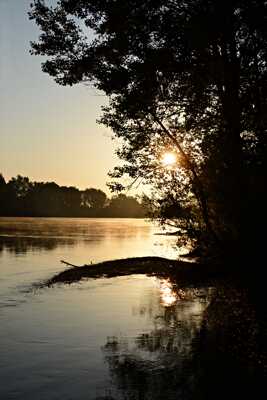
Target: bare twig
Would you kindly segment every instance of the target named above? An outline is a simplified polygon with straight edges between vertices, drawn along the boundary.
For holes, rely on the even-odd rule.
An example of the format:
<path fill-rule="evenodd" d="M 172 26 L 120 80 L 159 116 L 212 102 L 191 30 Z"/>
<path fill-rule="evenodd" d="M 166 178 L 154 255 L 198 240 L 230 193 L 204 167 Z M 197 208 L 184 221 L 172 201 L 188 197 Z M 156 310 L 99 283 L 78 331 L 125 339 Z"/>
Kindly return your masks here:
<path fill-rule="evenodd" d="M 60 261 L 60 262 L 66 265 L 77 268 L 78 268 L 82 266 L 75 265 L 70 263 L 63 260 Z"/>

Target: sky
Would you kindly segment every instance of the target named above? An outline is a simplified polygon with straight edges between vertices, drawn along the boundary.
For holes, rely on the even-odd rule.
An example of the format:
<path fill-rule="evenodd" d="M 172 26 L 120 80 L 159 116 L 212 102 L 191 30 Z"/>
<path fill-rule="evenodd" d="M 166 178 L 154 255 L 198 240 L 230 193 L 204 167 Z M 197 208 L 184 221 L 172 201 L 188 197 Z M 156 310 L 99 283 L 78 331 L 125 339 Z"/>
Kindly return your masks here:
<path fill-rule="evenodd" d="M 107 104 L 107 98 L 94 89 L 81 85 L 70 87 L 62 87 L 55 83 L 51 77 L 41 71 L 42 58 L 29 54 L 30 46 L 29 42 L 37 39 L 39 32 L 33 21 L 29 21 L 27 13 L 30 7 L 31 0 L 0 0 L 0 162 L 0 171 L 7 180 L 19 174 L 28 177 L 33 181 L 54 181 L 61 185 L 75 186 L 81 189 L 89 187 L 99 188 L 107 192 L 106 183 L 109 179 L 107 174 L 118 162 L 115 153 L 116 144 L 111 138 L 112 134 L 107 128 L 96 123 L 96 119 L 101 116 L 101 105 Z"/>

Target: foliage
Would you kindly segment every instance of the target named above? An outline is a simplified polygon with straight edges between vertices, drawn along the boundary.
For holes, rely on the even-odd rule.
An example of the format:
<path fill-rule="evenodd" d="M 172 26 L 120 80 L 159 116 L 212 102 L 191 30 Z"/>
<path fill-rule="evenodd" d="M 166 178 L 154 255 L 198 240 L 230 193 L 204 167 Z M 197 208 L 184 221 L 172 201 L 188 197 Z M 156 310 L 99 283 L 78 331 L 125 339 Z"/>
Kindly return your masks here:
<path fill-rule="evenodd" d="M 74 187 L 60 186 L 53 182 L 31 182 L 28 177 L 19 176 L 11 178 L 7 183 L 0 173 L 0 216 L 24 216 L 61 217 L 66 216 L 73 217 L 144 217 L 144 209 L 136 198 L 127 196 L 113 196 L 110 200 L 102 190 L 92 188 L 82 191 Z"/>
<path fill-rule="evenodd" d="M 95 208 L 103 208 L 107 202 L 107 198 L 106 194 L 102 191 L 97 189 L 91 188 L 85 190 L 82 195 L 82 205 L 86 207 Z"/>
<path fill-rule="evenodd" d="M 113 196 L 111 200 L 110 199 L 109 207 L 113 216 L 123 216 L 127 217 L 127 214 L 134 215 L 144 215 L 144 210 L 141 204 L 137 202 L 135 197 L 129 196 L 124 195 L 126 194 L 120 194 L 116 196 Z"/>
<path fill-rule="evenodd" d="M 41 30 L 39 40 L 32 44 L 32 53 L 49 57 L 43 64 L 43 70 L 53 76 L 59 84 L 68 85 L 89 81 L 109 96 L 111 104 L 103 110 L 101 122 L 112 129 L 116 137 L 123 139 L 123 146 L 117 151 L 124 164 L 113 171 L 112 178 L 119 179 L 125 174 L 134 179 L 140 179 L 154 187 L 158 198 L 162 203 L 160 217 L 164 219 L 172 217 L 179 218 L 179 225 L 185 220 L 181 207 L 188 211 L 188 231 L 194 227 L 217 242 L 238 242 L 258 227 L 259 219 L 267 220 L 265 209 L 261 208 L 247 230 L 247 213 L 258 207 L 259 195 L 262 207 L 266 198 L 266 162 L 267 136 L 266 132 L 267 86 L 267 3 L 262 0 L 234 0 L 229 2 L 202 0 L 132 0 L 126 2 L 122 0 L 59 0 L 54 8 L 47 6 L 44 1 L 36 0 L 33 5 L 30 14 Z M 179 162 L 176 169 L 171 172 L 161 170 L 160 155 L 167 150 L 178 152 Z M 168 207 L 171 198 L 173 216 Z M 166 206 L 169 210 L 166 218 Z M 115 181 L 114 188 L 119 187 Z"/>

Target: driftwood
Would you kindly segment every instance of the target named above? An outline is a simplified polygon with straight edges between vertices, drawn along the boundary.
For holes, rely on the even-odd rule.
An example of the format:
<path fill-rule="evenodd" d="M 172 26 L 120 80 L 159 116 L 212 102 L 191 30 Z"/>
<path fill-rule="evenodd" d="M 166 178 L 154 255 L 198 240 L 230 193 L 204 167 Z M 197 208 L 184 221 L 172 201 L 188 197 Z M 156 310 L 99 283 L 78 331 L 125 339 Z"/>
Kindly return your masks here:
<path fill-rule="evenodd" d="M 225 275 L 225 270 L 215 265 L 195 263 L 179 260 L 174 260 L 158 257 L 137 257 L 101 262 L 96 264 L 92 264 L 80 266 L 73 264 L 63 260 L 61 262 L 70 267 L 54 276 L 41 286 L 51 286 L 59 283 L 70 284 L 85 279 L 94 279 L 103 277 L 108 278 L 136 274 L 145 274 L 149 276 L 154 276 L 172 278 L 179 281 L 179 283 L 189 285 L 198 283 L 206 285 L 210 285 L 210 281 L 215 278 L 216 279 L 222 275 Z"/>

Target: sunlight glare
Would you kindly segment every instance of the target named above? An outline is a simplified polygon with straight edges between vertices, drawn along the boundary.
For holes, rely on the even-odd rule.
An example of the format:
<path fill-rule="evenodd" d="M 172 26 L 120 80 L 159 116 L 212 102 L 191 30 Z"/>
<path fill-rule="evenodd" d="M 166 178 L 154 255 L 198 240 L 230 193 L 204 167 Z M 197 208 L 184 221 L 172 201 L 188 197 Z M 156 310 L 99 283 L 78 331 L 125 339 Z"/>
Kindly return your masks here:
<path fill-rule="evenodd" d="M 172 284 L 171 284 L 169 280 L 165 279 L 162 279 L 160 283 L 160 292 L 161 304 L 166 307 L 169 307 L 175 304 L 177 300 L 177 296 L 173 290 Z"/>
<path fill-rule="evenodd" d="M 176 155 L 175 153 L 167 152 L 165 153 L 164 153 L 162 158 L 161 161 L 164 166 L 168 167 L 172 166 L 176 163 L 177 159 Z"/>

